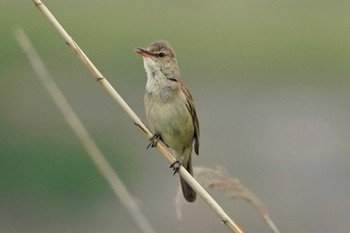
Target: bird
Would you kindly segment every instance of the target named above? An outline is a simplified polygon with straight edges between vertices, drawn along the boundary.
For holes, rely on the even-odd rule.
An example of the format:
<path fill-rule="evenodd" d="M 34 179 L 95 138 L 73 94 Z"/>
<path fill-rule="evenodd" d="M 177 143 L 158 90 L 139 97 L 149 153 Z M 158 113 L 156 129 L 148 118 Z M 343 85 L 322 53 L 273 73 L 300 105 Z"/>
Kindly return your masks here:
<path fill-rule="evenodd" d="M 154 147 L 160 141 L 173 150 L 176 161 L 171 166 L 174 170 L 174 175 L 182 165 L 193 177 L 192 158 L 192 153 L 193 147 L 196 154 L 199 155 L 199 138 L 200 134 L 199 127 L 199 123 L 196 110 L 193 99 L 188 89 L 184 86 L 178 65 L 174 50 L 167 41 L 161 40 L 152 43 L 146 48 L 137 48 L 135 51 L 143 57 L 144 66 L 147 76 L 144 101 L 146 114 L 150 128 L 154 134 L 150 139 L 150 146 Z M 194 202 L 196 199 L 196 193 L 180 175 L 180 181 L 184 197 L 189 202 Z"/>

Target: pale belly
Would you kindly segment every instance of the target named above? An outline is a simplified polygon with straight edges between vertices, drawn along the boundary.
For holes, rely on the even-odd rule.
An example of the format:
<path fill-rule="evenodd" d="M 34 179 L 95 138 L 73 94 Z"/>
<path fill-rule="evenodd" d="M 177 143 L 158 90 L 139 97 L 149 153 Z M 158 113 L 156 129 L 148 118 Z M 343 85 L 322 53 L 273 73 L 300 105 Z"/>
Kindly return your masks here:
<path fill-rule="evenodd" d="M 181 153 L 186 148 L 191 147 L 192 149 L 192 145 L 194 134 L 194 130 L 191 116 L 184 103 L 178 99 L 174 99 L 166 102 L 152 101 L 148 102 L 148 109 L 146 105 L 146 112 L 147 116 L 151 129 L 155 133 L 160 133 L 163 140 L 169 147 L 176 151 Z"/>

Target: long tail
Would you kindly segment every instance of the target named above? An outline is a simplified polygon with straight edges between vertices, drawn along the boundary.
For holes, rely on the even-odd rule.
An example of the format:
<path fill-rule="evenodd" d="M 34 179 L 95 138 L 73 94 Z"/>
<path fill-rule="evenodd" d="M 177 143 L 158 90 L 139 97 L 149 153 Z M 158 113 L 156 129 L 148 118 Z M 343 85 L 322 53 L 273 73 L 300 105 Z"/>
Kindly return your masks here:
<path fill-rule="evenodd" d="M 188 202 L 194 202 L 196 200 L 196 196 L 197 196 L 195 191 L 189 186 L 185 180 L 181 178 L 181 176 L 180 175 L 180 180 L 183 193 L 183 194 L 185 198 Z M 192 159 L 190 155 L 187 165 L 185 165 L 185 169 L 193 176 L 192 163 Z"/>

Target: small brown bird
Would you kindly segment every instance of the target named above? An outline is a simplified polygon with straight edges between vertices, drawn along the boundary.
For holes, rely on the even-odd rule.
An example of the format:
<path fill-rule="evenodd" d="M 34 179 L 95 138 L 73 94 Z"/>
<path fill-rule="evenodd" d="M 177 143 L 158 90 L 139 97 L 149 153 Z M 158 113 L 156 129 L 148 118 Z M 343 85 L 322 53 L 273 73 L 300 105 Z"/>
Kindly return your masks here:
<path fill-rule="evenodd" d="M 168 42 L 164 41 L 154 41 L 147 49 L 139 48 L 134 51 L 143 56 L 145 70 L 148 78 L 146 86 L 145 99 L 145 105 L 146 113 L 151 129 L 154 133 L 150 145 L 155 146 L 160 139 L 162 141 L 173 150 L 177 161 L 172 166 L 176 172 L 179 165 L 183 165 L 189 173 L 193 176 L 191 155 L 194 141 L 194 149 L 197 156 L 199 152 L 199 124 L 193 100 L 190 93 L 183 84 L 174 51 Z M 196 192 L 180 177 L 182 189 L 185 199 L 189 202 L 194 202 L 196 198 Z"/>

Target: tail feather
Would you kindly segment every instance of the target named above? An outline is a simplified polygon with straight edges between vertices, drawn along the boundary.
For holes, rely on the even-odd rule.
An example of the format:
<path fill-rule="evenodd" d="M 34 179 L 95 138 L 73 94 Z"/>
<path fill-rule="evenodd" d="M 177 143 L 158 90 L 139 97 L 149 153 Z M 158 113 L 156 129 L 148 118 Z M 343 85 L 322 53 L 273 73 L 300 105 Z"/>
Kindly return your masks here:
<path fill-rule="evenodd" d="M 195 191 L 193 190 L 191 186 L 187 184 L 187 182 L 183 179 L 182 179 L 180 175 L 181 188 L 182 187 L 183 194 L 185 198 L 188 202 L 194 202 L 196 200 L 196 196 L 197 196 Z M 191 156 L 188 161 L 187 166 L 185 166 L 185 168 L 193 177 L 192 162 Z"/>

